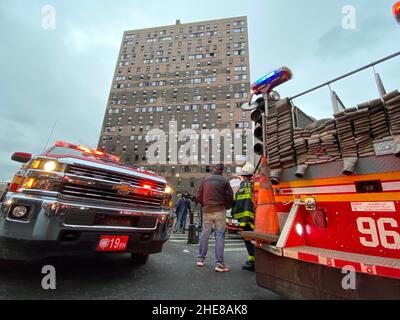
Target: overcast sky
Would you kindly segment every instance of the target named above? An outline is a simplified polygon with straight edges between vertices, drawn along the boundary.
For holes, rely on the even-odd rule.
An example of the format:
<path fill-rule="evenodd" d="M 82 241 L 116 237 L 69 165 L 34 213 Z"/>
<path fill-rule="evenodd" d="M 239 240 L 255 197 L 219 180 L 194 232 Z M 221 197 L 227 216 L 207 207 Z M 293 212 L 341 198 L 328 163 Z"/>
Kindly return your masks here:
<path fill-rule="evenodd" d="M 280 89 L 281 96 L 290 96 L 363 65 L 399 50 L 400 28 L 395 22 L 390 10 L 395 0 L 264 0 L 252 1 L 188 0 L 148 1 L 128 0 L 90 0 L 72 1 L 0 0 L 0 178 L 10 178 L 19 165 L 11 162 L 10 157 L 14 151 L 39 152 L 43 150 L 56 117 L 58 122 L 51 142 L 62 140 L 96 146 L 98 139 L 123 32 L 127 30 L 175 24 L 176 18 L 185 23 L 213 19 L 247 15 L 249 22 L 251 74 L 252 81 L 275 68 L 285 65 L 293 70 L 295 78 Z M 378 96 L 373 80 L 373 71 L 368 71 L 333 86 L 348 107 Z M 328 88 L 295 101 L 303 110 L 316 118 L 330 117 L 331 111 Z M 377 68 L 389 90 L 399 88 L 400 57 Z M 41 11 L 44 5 L 52 5 L 56 11 L 56 30 L 46 30 L 42 28 L 43 15 Z M 342 29 L 343 9 L 345 5 L 352 5 L 356 10 L 356 29 Z"/>

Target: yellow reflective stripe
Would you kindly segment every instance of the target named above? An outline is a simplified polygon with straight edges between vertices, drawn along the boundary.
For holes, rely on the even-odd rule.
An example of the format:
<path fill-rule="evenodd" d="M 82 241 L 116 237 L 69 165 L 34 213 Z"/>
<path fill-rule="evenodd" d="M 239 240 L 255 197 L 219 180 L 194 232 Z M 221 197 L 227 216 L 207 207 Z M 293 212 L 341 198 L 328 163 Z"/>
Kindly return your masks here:
<path fill-rule="evenodd" d="M 249 217 L 254 219 L 254 213 L 253 213 L 249 211 L 244 211 L 246 212 L 239 213 L 235 213 L 234 218 L 236 219 L 240 219 L 245 217 Z"/>
<path fill-rule="evenodd" d="M 255 257 L 253 256 L 249 256 L 248 259 L 249 262 L 255 262 Z"/>
<path fill-rule="evenodd" d="M 255 229 L 255 225 L 251 222 L 247 221 L 249 222 L 246 222 L 240 223 L 240 227 L 246 227 L 248 224 L 253 230 Z"/>
<path fill-rule="evenodd" d="M 241 195 L 237 196 L 237 200 L 239 201 L 243 200 L 252 199 L 252 194 L 243 194 L 245 195 Z"/>

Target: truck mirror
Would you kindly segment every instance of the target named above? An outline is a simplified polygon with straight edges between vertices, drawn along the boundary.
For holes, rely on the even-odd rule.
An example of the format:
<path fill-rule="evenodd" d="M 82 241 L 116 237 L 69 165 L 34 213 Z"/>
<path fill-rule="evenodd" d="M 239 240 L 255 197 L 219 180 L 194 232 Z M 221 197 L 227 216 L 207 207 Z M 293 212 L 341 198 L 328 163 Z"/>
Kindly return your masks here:
<path fill-rule="evenodd" d="M 11 158 L 12 160 L 21 163 L 25 163 L 29 162 L 32 158 L 32 154 L 29 153 L 17 152 L 13 154 Z"/>

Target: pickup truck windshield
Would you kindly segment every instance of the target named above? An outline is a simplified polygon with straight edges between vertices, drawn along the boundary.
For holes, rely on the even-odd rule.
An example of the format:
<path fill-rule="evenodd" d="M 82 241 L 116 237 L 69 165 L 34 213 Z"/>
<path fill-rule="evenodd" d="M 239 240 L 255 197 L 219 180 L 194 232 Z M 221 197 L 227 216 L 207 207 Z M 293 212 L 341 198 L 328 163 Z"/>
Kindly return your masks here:
<path fill-rule="evenodd" d="M 68 154 L 72 155 L 89 157 L 91 156 L 81 151 L 75 149 L 69 148 L 58 147 L 54 147 L 47 153 L 50 155 L 68 155 Z"/>
<path fill-rule="evenodd" d="M 114 163 L 121 165 L 121 163 L 118 163 L 114 161 L 104 157 L 97 157 L 93 155 L 85 153 L 85 152 L 71 148 L 57 147 L 53 147 L 53 148 L 49 150 L 47 154 L 51 156 L 52 155 L 58 156 L 61 155 L 74 155 L 76 156 L 89 158 L 96 159 L 100 159 L 105 162 Z"/>

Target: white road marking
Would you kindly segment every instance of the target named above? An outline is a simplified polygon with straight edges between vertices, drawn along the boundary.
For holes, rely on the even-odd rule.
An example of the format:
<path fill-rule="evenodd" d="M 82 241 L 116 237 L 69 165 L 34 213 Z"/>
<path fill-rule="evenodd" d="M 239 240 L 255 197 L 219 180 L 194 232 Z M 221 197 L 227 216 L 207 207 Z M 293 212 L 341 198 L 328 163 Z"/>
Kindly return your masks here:
<path fill-rule="evenodd" d="M 246 252 L 246 248 L 244 244 L 244 242 L 242 238 L 236 235 L 230 235 L 230 234 L 226 236 L 225 243 L 225 252 Z M 199 246 L 199 244 L 187 244 L 188 238 L 188 234 L 172 234 L 169 241 L 173 243 L 182 244 L 187 245 L 190 249 L 191 250 L 197 250 Z M 209 241 L 209 246 L 210 250 L 214 250 L 215 246 L 215 238 L 212 236 Z"/>
<path fill-rule="evenodd" d="M 241 247 L 243 248 L 225 248 L 224 252 L 245 252 L 247 251 L 245 247 Z"/>

